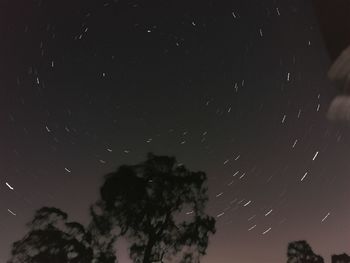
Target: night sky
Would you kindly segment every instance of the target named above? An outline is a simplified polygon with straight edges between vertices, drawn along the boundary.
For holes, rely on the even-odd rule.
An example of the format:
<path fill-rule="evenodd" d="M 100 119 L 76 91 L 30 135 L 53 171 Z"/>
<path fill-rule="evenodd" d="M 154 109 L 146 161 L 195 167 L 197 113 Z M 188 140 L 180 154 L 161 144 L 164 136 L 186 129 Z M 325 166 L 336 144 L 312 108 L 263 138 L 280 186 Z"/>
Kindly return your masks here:
<path fill-rule="evenodd" d="M 204 263 L 228 263 L 285 262 L 287 242 L 304 239 L 328 262 L 332 253 L 350 252 L 349 206 L 350 138 L 349 128 L 328 122 L 325 117 L 328 105 L 337 91 L 325 76 L 330 64 L 311 4 L 303 0 L 233 0 L 229 1 L 191 0 L 164 1 L 156 0 L 84 0 L 67 1 L 23 0 L 1 0 L 0 7 L 0 220 L 0 262 L 5 262 L 9 257 L 11 243 L 22 237 L 26 231 L 25 224 L 41 206 L 56 206 L 68 212 L 70 219 L 88 223 L 88 206 L 95 201 L 105 173 L 115 170 L 120 164 L 135 164 L 146 159 L 147 152 L 175 156 L 191 170 L 202 170 L 207 172 L 210 198 L 207 211 L 217 219 L 217 232 L 211 239 Z M 118 262 L 127 262 L 124 248 Z"/>

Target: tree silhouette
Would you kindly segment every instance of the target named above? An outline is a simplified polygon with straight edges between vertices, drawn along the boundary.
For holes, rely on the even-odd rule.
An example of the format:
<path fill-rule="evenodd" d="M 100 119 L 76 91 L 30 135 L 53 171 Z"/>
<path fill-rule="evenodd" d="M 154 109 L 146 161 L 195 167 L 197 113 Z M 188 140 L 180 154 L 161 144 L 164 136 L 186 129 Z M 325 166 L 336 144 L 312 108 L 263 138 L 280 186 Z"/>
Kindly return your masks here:
<path fill-rule="evenodd" d="M 314 254 L 310 246 L 305 240 L 300 240 L 302 241 L 295 241 L 288 244 L 287 252 L 287 256 L 288 258 L 287 263 L 323 263 L 324 261 L 322 257 L 318 255 Z"/>
<path fill-rule="evenodd" d="M 171 261 L 182 262 L 199 262 L 200 256 L 205 254 L 210 234 L 215 233 L 215 219 L 207 215 L 204 210 L 208 199 L 207 188 L 204 184 L 206 180 L 206 174 L 202 172 L 191 172 L 182 165 L 178 165 L 175 158 L 166 156 L 158 156 L 149 153 L 146 161 L 136 165 L 123 165 L 115 172 L 108 174 L 103 185 L 100 190 L 100 198 L 90 210 L 97 226 L 103 234 L 112 233 L 126 237 L 132 244 L 129 250 L 130 255 L 134 262 L 146 263 Z"/>
<path fill-rule="evenodd" d="M 8 263 L 60 263 L 64 262 L 71 263 L 92 263 L 93 251 L 91 245 L 91 235 L 86 231 L 82 225 L 76 222 L 67 222 L 67 214 L 59 209 L 52 207 L 44 207 L 36 211 L 34 218 L 31 222 L 27 224 L 29 231 L 22 239 L 14 243 L 13 244 L 11 253 L 12 255 Z"/>
<path fill-rule="evenodd" d="M 108 232 L 109 228 L 108 218 L 104 218 L 95 214 L 96 213 L 91 213 L 92 219 L 90 224 L 88 228 L 92 236 L 92 245 L 94 249 L 94 263 L 113 263 L 117 262 L 116 253 L 114 246 L 117 236 L 113 235 L 113 234 Z"/>
<path fill-rule="evenodd" d="M 345 253 L 338 255 L 332 255 L 331 262 L 334 263 L 350 263 L 350 256 Z"/>

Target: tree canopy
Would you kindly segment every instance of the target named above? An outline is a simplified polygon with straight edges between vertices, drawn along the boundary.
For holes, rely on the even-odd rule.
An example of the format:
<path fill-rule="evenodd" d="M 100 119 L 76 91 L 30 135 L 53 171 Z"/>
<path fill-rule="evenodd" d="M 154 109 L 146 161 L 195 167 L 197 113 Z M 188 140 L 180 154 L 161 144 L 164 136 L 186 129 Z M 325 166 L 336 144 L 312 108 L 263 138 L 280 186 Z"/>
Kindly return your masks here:
<path fill-rule="evenodd" d="M 92 263 L 93 251 L 91 245 L 91 236 L 82 225 L 76 222 L 67 222 L 67 214 L 59 209 L 52 207 L 43 207 L 35 212 L 33 220 L 27 224 L 29 231 L 22 239 L 14 243 L 11 252 L 12 256 L 8 263 L 49 263 L 60 263 L 64 262 L 71 263 Z"/>
<path fill-rule="evenodd" d="M 96 225 L 101 233 L 108 235 L 114 231 L 115 235 L 125 236 L 131 243 L 130 255 L 134 262 L 140 262 L 144 263 L 173 261 L 182 262 L 198 262 L 201 255 L 205 254 L 208 244 L 210 234 L 215 233 L 215 219 L 205 213 L 205 207 L 208 200 L 207 189 L 205 183 L 207 178 L 204 172 L 191 172 L 184 166 L 177 163 L 175 157 L 149 155 L 146 161 L 136 165 L 123 165 L 116 171 L 107 175 L 100 191 L 100 199 L 90 209 Z"/>
<path fill-rule="evenodd" d="M 12 245 L 12 255 L 8 263 L 110 263 L 116 263 L 117 257 L 115 249 L 117 238 L 123 237 L 130 242 L 129 252 L 131 258 L 135 263 L 170 262 L 194 263 L 199 261 L 202 255 L 206 253 L 210 235 L 215 233 L 215 219 L 205 212 L 208 196 L 206 182 L 207 178 L 204 172 L 194 172 L 179 164 L 174 157 L 149 155 L 145 161 L 135 165 L 122 165 L 116 171 L 106 175 L 105 180 L 100 190 L 100 197 L 90 208 L 91 221 L 87 228 L 77 222 L 69 222 L 67 213 L 55 207 L 43 207 L 35 212 L 33 220 L 28 223 L 28 231 L 23 238 Z"/>
<path fill-rule="evenodd" d="M 304 240 L 299 240 L 301 241 L 295 241 L 288 244 L 287 252 L 287 256 L 288 258 L 287 263 L 323 263 L 324 261 L 322 257 L 318 255 L 315 254 L 312 250 L 309 244 Z"/>

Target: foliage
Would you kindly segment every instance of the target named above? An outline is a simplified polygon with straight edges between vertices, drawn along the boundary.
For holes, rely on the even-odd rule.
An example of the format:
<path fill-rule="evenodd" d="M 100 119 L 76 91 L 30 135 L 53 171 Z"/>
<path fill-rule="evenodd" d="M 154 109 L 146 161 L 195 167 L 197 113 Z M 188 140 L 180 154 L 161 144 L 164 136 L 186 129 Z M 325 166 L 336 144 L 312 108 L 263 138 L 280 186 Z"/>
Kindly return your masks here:
<path fill-rule="evenodd" d="M 350 256 L 345 253 L 338 255 L 332 255 L 331 262 L 334 263 L 350 263 Z"/>
<path fill-rule="evenodd" d="M 12 247 L 12 256 L 8 263 L 49 263 L 60 263 L 64 262 L 71 263 L 87 263 L 92 261 L 93 253 L 91 246 L 91 235 L 86 231 L 82 225 L 76 222 L 67 222 L 67 214 L 59 209 L 52 207 L 44 207 L 36 211 L 34 218 L 27 226 L 29 227 L 29 232 L 20 240 L 14 243 Z"/>
<path fill-rule="evenodd" d="M 324 261 L 322 257 L 318 255 L 314 254 L 310 246 L 305 240 L 300 240 L 302 241 L 296 241 L 289 243 L 287 251 L 287 256 L 288 258 L 287 263 L 323 263 Z"/>
<path fill-rule="evenodd" d="M 100 190 L 100 200 L 91 208 L 91 212 L 101 232 L 107 235 L 113 231 L 118 235 L 126 237 L 132 244 L 130 248 L 130 255 L 134 262 L 141 262 L 145 263 L 170 261 L 187 262 L 194 262 L 199 261 L 200 256 L 205 254 L 210 234 L 215 232 L 215 219 L 207 215 L 204 210 L 208 200 L 206 182 L 206 174 L 202 172 L 193 172 L 176 163 L 176 159 L 172 157 L 149 154 L 146 161 L 137 165 L 123 165 L 115 172 L 108 174 L 103 185 Z"/>

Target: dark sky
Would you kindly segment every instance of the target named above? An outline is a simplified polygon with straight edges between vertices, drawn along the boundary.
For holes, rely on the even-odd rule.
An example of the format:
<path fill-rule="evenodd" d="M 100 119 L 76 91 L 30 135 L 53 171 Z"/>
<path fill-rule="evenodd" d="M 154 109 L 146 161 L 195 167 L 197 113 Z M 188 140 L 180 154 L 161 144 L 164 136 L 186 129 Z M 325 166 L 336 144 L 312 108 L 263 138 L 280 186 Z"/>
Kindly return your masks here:
<path fill-rule="evenodd" d="M 44 205 L 56 206 L 68 212 L 73 220 L 88 222 L 88 206 L 96 200 L 103 175 L 123 164 L 133 164 L 145 160 L 147 152 L 172 155 L 191 169 L 205 171 L 209 178 L 210 200 L 207 211 L 217 218 L 217 234 L 212 237 L 204 263 L 229 263 L 286 262 L 286 246 L 289 241 L 304 239 L 329 262 L 331 253 L 349 252 L 350 237 L 348 200 L 350 196 L 348 174 L 350 170 L 350 140 L 348 128 L 329 123 L 324 116 L 335 89 L 325 76 L 330 64 L 310 2 L 302 0 L 233 0 L 229 1 L 191 0 L 164 1 L 156 0 L 74 1 L 2 0 L 0 6 L 0 108 L 0 263 L 9 258 L 10 245 L 25 233 L 25 224 L 33 215 L 34 210 Z M 119 262 L 127 262 L 124 255 Z"/>

